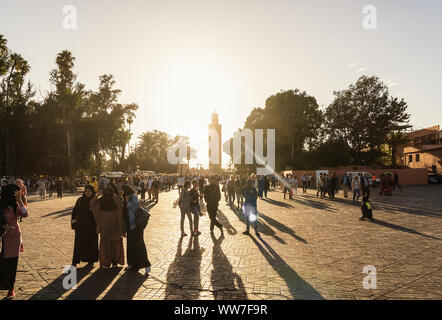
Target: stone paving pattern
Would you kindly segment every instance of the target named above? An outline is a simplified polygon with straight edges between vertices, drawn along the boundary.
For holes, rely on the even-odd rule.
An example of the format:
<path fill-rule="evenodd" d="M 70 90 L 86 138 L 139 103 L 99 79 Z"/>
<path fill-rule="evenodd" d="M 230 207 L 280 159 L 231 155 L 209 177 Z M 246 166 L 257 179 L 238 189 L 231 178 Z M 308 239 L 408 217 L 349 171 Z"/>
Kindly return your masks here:
<path fill-rule="evenodd" d="M 180 238 L 179 209 L 171 207 L 178 194 L 177 190 L 160 193 L 160 203 L 150 209 L 151 219 L 145 231 L 145 239 L 152 269 L 148 277 L 144 273 L 124 272 L 123 268 L 99 269 L 97 264 L 91 270 L 83 265 L 78 266 L 78 284 L 76 289 L 66 291 L 62 286 L 64 266 L 70 265 L 73 251 L 74 233 L 70 226 L 70 213 L 78 195 L 43 201 L 32 199 L 29 206 L 30 217 L 21 223 L 25 250 L 20 257 L 16 285 L 16 299 L 279 299 L 442 299 L 442 186 L 407 187 L 390 197 L 379 196 L 374 189 L 372 194 L 375 222 L 360 222 L 360 207 L 339 193 L 335 201 L 316 198 L 316 191 L 310 190 L 303 196 L 301 188 L 294 200 L 284 200 L 280 190 L 269 192 L 269 200 L 258 200 L 260 237 L 242 235 L 245 229 L 244 218 L 238 210 L 231 208 L 222 200 L 220 204 L 219 218 L 226 228 L 222 238 L 218 229 L 212 237 L 209 231 L 209 220 L 207 214 L 200 219 L 201 236 Z M 363 289 L 363 268 L 366 264 L 377 267 L 377 290 Z"/>

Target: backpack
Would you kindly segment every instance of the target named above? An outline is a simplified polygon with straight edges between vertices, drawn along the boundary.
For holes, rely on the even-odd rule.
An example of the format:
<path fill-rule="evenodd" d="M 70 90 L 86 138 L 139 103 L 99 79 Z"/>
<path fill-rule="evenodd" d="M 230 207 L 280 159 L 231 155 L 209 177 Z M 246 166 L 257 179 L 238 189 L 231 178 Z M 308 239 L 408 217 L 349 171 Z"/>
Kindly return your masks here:
<path fill-rule="evenodd" d="M 138 227 L 142 229 L 145 229 L 148 223 L 150 216 L 150 215 L 147 210 L 143 208 L 140 206 L 137 211 L 135 215 L 135 223 L 136 227 Z"/>

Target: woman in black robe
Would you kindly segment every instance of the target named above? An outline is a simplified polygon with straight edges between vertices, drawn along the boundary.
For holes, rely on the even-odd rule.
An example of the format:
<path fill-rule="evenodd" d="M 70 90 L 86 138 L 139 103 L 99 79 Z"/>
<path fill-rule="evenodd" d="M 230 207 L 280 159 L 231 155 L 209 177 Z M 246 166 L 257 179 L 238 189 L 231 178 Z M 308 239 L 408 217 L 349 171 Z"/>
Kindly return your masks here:
<path fill-rule="evenodd" d="M 81 262 L 87 262 L 89 266 L 93 266 L 94 262 L 97 262 L 99 254 L 98 249 L 98 235 L 95 228 L 97 228 L 93 213 L 90 209 L 90 201 L 95 194 L 94 187 L 91 185 L 86 185 L 83 196 L 78 199 L 73 210 L 72 215 L 71 225 L 75 232 L 75 237 L 73 258 L 72 265 L 74 266 Z"/>
<path fill-rule="evenodd" d="M 124 204 L 123 215 L 126 221 L 127 235 L 127 262 L 128 266 L 125 270 L 136 271 L 140 269 L 145 268 L 146 275 L 151 271 L 151 265 L 148 259 L 147 252 L 144 240 L 144 228 L 135 225 L 135 216 L 139 206 L 138 199 L 134 192 L 130 187 L 125 185 L 123 186 L 124 198 Z"/>

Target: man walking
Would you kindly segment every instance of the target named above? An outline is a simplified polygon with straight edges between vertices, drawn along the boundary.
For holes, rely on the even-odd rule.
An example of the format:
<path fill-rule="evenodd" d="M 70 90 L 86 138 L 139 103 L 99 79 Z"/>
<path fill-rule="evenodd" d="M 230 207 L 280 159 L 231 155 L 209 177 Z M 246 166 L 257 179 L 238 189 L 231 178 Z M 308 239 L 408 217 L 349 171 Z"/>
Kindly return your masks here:
<path fill-rule="evenodd" d="M 221 198 L 221 193 L 217 182 L 214 176 L 210 177 L 209 185 L 205 187 L 204 196 L 209 217 L 211 221 L 210 224 L 210 231 L 212 234 L 215 226 L 217 226 L 220 230 L 223 235 L 223 228 L 221 224 L 217 221 L 216 216 L 218 209 L 219 202 Z"/>
<path fill-rule="evenodd" d="M 258 231 L 258 219 L 257 202 L 258 194 L 256 188 L 252 184 L 252 180 L 247 180 L 246 186 L 243 189 L 243 193 L 245 198 L 244 207 L 244 213 L 246 221 L 246 231 L 242 233 L 249 236 L 250 232 L 250 223 L 253 223 L 256 235 L 259 237 L 260 235 Z"/>
<path fill-rule="evenodd" d="M 159 199 L 160 185 L 160 183 L 157 177 L 155 177 L 155 179 L 152 184 L 152 186 L 154 194 L 155 203 L 158 203 Z"/>
<path fill-rule="evenodd" d="M 190 210 L 193 215 L 194 231 L 193 236 L 197 236 L 201 234 L 201 232 L 199 232 L 199 217 L 201 214 L 200 206 L 199 202 L 198 185 L 199 185 L 198 181 L 194 180 L 192 183 L 193 187 L 190 191 Z"/>
<path fill-rule="evenodd" d="M 62 198 L 63 190 L 63 182 L 61 177 L 59 177 L 56 185 L 57 191 L 57 198 Z"/>
<path fill-rule="evenodd" d="M 178 187 L 178 191 L 180 195 L 181 193 L 181 192 L 184 186 L 185 180 L 185 179 L 181 174 L 180 177 L 178 179 L 178 184 L 177 182 Z"/>
<path fill-rule="evenodd" d="M 291 180 L 289 176 L 289 174 L 287 174 L 286 177 L 283 177 L 283 187 L 284 199 L 286 199 L 286 194 L 289 193 L 289 198 L 291 198 L 290 190 L 290 186 Z"/>
<path fill-rule="evenodd" d="M 348 176 L 346 172 L 342 179 L 342 181 L 341 183 L 343 187 L 344 197 L 347 198 L 348 198 L 348 192 L 351 185 L 351 181 L 349 176 Z"/>
<path fill-rule="evenodd" d="M 368 174 L 366 173 L 362 176 L 361 177 L 361 183 L 362 195 L 363 197 L 367 197 L 368 200 L 370 196 L 369 179 Z"/>
<path fill-rule="evenodd" d="M 307 178 L 306 173 L 305 171 L 301 177 L 302 183 L 303 194 L 304 193 L 306 193 L 307 187 Z"/>

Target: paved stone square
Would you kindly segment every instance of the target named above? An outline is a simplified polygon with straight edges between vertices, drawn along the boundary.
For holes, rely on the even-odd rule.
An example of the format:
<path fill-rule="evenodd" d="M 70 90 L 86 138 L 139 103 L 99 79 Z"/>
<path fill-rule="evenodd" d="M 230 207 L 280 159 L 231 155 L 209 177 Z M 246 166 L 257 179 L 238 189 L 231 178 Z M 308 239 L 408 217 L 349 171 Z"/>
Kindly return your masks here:
<path fill-rule="evenodd" d="M 339 193 L 335 201 L 316 198 L 316 191 L 310 190 L 303 196 L 301 188 L 294 200 L 284 200 L 282 191 L 269 192 L 269 200 L 258 200 L 260 237 L 242 235 L 245 229 L 244 218 L 240 212 L 226 205 L 223 198 L 220 207 L 219 218 L 226 228 L 224 238 L 216 228 L 214 237 L 210 235 L 208 215 L 200 219 L 201 236 L 180 238 L 179 209 L 171 207 L 178 194 L 177 190 L 161 193 L 159 204 L 151 208 L 151 219 L 145 231 L 145 240 L 152 267 L 151 274 L 125 272 L 122 268 L 100 270 L 97 263 L 93 270 L 79 264 L 77 279 L 77 288 L 67 291 L 62 286 L 64 266 L 70 265 L 73 251 L 74 233 L 70 226 L 70 213 L 78 195 L 43 201 L 32 198 L 29 207 L 30 216 L 21 223 L 25 250 L 20 257 L 16 285 L 17 299 L 279 299 L 442 299 L 442 185 L 406 188 L 390 197 L 379 196 L 374 189 L 372 195 L 375 222 L 360 222 L 360 207 Z M 375 266 L 377 273 L 377 290 L 363 289 L 363 268 L 367 265 Z"/>

